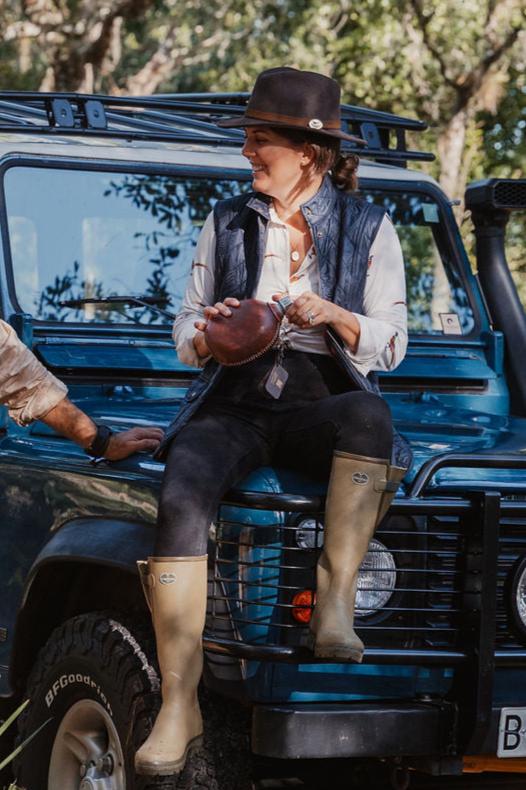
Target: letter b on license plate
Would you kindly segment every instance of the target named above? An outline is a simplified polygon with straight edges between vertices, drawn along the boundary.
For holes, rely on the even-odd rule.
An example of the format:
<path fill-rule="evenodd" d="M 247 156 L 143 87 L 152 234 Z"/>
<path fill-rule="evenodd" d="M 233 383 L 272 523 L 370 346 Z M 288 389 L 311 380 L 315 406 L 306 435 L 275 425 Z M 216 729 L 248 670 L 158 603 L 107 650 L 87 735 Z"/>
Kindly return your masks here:
<path fill-rule="evenodd" d="M 522 757 L 526 756 L 526 708 L 502 708 L 500 716 L 497 757 L 502 758 L 507 758 Z"/>

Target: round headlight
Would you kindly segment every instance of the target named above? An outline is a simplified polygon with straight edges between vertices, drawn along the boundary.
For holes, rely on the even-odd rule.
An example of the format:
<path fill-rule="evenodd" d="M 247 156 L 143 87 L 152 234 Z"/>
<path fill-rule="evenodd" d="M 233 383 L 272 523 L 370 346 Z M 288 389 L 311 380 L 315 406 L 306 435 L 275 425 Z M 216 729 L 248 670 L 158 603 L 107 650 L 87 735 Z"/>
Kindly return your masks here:
<path fill-rule="evenodd" d="M 512 579 L 511 590 L 511 608 L 515 624 L 519 630 L 523 640 L 526 638 L 526 555 L 519 560 Z"/>
<path fill-rule="evenodd" d="M 355 611 L 356 618 L 364 617 L 373 614 L 387 605 L 396 587 L 396 564 L 393 556 L 386 547 L 378 539 L 372 539 L 369 545 L 369 549 L 363 560 L 359 571 Z"/>

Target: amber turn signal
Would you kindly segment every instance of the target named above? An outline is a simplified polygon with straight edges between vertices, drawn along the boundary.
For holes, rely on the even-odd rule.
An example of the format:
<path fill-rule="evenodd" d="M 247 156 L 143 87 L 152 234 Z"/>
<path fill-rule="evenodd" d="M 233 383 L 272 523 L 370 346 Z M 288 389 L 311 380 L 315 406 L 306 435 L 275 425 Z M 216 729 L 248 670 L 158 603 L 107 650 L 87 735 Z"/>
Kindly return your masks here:
<path fill-rule="evenodd" d="M 315 605 L 316 599 L 315 593 L 311 590 L 306 589 L 295 594 L 292 600 L 293 607 L 292 611 L 292 615 L 295 620 L 300 623 L 306 624 L 310 622 L 314 605 Z"/>

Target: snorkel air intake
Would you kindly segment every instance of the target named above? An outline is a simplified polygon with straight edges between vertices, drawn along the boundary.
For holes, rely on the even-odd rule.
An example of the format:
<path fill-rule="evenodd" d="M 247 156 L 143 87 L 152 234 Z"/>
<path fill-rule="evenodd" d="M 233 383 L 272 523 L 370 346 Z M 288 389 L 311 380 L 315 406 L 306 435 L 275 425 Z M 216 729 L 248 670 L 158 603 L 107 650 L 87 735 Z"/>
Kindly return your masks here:
<path fill-rule="evenodd" d="M 469 184 L 465 194 L 466 208 L 470 209 L 475 230 L 478 276 L 496 329 L 503 332 L 506 344 L 506 366 L 511 378 L 512 404 L 514 413 L 526 414 L 526 314 L 520 300 L 507 263 L 505 251 L 505 229 L 512 211 L 526 210 L 526 179 L 489 179 Z"/>

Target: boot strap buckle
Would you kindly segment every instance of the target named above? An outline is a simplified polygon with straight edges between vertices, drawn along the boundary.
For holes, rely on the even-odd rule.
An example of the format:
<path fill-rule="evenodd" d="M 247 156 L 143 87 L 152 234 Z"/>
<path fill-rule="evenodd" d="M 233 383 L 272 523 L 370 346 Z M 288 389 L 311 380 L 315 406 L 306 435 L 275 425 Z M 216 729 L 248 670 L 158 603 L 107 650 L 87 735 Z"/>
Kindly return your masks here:
<path fill-rule="evenodd" d="M 155 585 L 155 580 L 154 575 L 150 573 L 148 561 L 138 561 L 136 562 L 140 577 L 142 585 L 152 589 Z"/>

